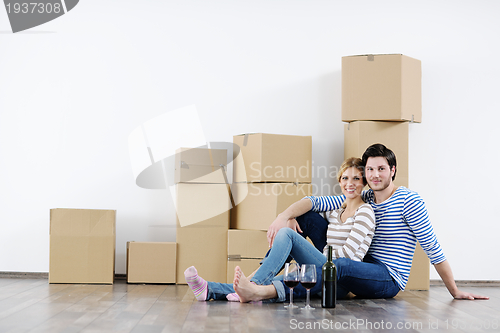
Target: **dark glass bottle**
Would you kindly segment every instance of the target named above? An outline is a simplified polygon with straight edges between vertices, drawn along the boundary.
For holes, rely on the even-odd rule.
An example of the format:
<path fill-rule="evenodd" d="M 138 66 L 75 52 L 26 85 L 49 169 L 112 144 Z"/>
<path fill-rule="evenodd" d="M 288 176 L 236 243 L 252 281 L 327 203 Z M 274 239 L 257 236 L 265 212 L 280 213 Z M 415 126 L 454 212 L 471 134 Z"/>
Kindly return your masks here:
<path fill-rule="evenodd" d="M 328 245 L 328 253 L 327 262 L 323 265 L 322 270 L 322 308 L 335 308 L 336 304 L 336 297 L 337 275 L 337 270 L 335 265 L 332 260 L 332 247 Z"/>

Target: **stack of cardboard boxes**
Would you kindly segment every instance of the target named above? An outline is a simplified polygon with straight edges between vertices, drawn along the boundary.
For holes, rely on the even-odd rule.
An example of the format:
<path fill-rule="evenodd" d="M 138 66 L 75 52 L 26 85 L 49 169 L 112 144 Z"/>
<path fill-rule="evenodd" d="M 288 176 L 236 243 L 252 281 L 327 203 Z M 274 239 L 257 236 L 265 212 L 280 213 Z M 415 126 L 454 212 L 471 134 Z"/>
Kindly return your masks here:
<path fill-rule="evenodd" d="M 186 284 L 183 273 L 189 266 L 195 266 L 199 274 L 208 281 L 221 282 L 226 282 L 227 264 L 227 241 L 229 225 L 229 212 L 231 207 L 230 192 L 226 174 L 227 156 L 227 150 L 221 149 L 181 148 L 176 152 L 175 167 L 177 225 L 176 233 L 177 251 L 177 283 Z"/>
<path fill-rule="evenodd" d="M 231 190 L 235 206 L 231 209 L 231 229 L 228 234 L 228 250 L 227 283 L 233 282 L 234 268 L 239 265 L 245 274 L 249 274 L 258 268 L 260 262 L 269 248 L 266 233 L 268 227 L 280 213 L 293 203 L 312 193 L 311 181 L 312 177 L 312 138 L 308 136 L 297 136 L 255 133 L 234 136 L 233 141 L 235 149 L 233 153 L 233 182 Z"/>
<path fill-rule="evenodd" d="M 342 58 L 342 120 L 347 123 L 344 128 L 344 157 L 361 157 L 365 149 L 372 144 L 381 143 L 393 150 L 397 158 L 397 172 L 395 180 L 395 186 L 409 186 L 409 122 L 421 122 L 421 61 L 399 54 L 386 54 L 384 55 L 371 55 L 349 56 Z M 429 290 L 429 260 L 418 244 L 414 257 L 407 289 L 420 290 Z"/>

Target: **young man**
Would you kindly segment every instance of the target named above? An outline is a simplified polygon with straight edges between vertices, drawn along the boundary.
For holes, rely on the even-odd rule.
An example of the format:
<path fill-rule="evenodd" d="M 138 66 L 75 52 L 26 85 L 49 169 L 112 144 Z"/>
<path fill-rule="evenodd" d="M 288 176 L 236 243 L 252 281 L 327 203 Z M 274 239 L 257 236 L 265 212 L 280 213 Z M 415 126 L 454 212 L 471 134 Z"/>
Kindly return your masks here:
<path fill-rule="evenodd" d="M 365 169 L 365 174 L 370 190 L 364 192 L 363 199 L 372 205 L 376 218 L 376 230 L 371 245 L 362 263 L 343 258 L 335 260 L 338 277 L 338 287 L 337 296 L 341 298 L 351 292 L 358 296 L 368 298 L 383 298 L 394 297 L 400 290 L 404 290 L 409 277 L 411 265 L 416 243 L 418 241 L 434 266 L 451 295 L 457 299 L 489 299 L 486 297 L 460 291 L 455 284 L 451 268 L 438 242 L 431 224 L 423 201 L 418 194 L 403 187 L 396 188 L 393 182 L 396 175 L 396 158 L 393 152 L 382 144 L 375 144 L 367 148 L 362 158 Z M 339 208 L 344 200 L 344 196 L 312 196 L 295 203 L 277 217 L 268 230 L 268 239 L 271 246 L 278 229 L 288 227 L 301 233 L 304 237 L 308 236 L 319 250 L 326 245 L 326 231 L 328 223 L 317 212 L 329 211 Z"/>

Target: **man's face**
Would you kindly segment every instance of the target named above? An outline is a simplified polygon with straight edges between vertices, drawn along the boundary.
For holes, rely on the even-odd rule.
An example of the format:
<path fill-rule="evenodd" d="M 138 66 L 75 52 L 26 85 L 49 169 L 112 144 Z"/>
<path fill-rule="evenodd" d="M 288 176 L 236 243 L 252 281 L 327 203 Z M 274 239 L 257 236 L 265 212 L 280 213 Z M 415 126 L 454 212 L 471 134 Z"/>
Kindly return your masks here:
<path fill-rule="evenodd" d="M 392 181 L 392 177 L 395 171 L 395 166 L 391 170 L 387 161 L 385 157 L 369 157 L 366 164 L 365 170 L 365 174 L 368 184 L 373 191 L 383 191 L 389 186 Z"/>

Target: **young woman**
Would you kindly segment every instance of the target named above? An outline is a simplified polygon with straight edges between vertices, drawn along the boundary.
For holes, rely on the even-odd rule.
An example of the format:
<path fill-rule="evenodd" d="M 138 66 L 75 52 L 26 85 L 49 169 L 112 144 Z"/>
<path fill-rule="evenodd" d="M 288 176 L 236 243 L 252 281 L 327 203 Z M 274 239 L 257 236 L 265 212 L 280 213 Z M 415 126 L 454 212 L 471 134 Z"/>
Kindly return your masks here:
<path fill-rule="evenodd" d="M 326 256 L 295 231 L 289 228 L 281 228 L 273 238 L 272 248 L 260 267 L 251 278 L 246 277 L 238 266 L 235 270 L 234 284 L 208 282 L 198 276 L 195 267 L 190 267 L 185 272 L 185 279 L 199 301 L 214 299 L 219 300 L 226 300 L 227 295 L 236 292 L 241 302 L 256 301 L 268 299 L 278 302 L 286 301 L 290 291 L 284 284 L 282 276 L 276 276 L 279 272 L 289 255 L 299 264 L 316 264 L 318 281 L 311 291 L 313 295 L 321 291 L 321 270 L 326 260 Z M 356 261 L 361 261 L 366 253 L 373 237 L 375 226 L 375 218 L 372 208 L 362 200 L 361 194 L 366 182 L 360 158 L 348 158 L 342 165 L 338 173 L 338 180 L 345 198 L 344 205 L 339 209 L 324 214 L 329 222 L 327 234 L 327 245 L 333 246 L 333 258 L 345 258 Z M 309 199 L 302 199 L 292 205 L 276 218 L 292 222 L 295 218 L 311 210 L 312 204 Z M 294 297 L 304 297 L 307 290 L 300 285 L 294 288 Z"/>

